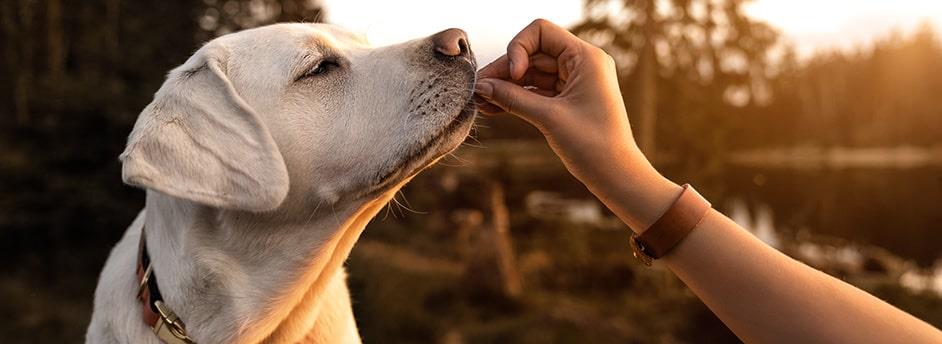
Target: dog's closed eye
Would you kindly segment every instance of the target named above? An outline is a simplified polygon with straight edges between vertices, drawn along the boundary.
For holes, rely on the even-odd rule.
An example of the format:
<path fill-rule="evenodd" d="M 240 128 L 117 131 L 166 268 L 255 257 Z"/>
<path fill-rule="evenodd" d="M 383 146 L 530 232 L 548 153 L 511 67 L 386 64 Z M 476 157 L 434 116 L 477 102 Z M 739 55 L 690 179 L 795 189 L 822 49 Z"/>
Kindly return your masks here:
<path fill-rule="evenodd" d="M 341 67 L 339 60 L 336 58 L 329 57 L 321 60 L 308 69 L 308 71 L 299 77 L 298 77 L 297 81 L 322 76 L 327 74 Z"/>

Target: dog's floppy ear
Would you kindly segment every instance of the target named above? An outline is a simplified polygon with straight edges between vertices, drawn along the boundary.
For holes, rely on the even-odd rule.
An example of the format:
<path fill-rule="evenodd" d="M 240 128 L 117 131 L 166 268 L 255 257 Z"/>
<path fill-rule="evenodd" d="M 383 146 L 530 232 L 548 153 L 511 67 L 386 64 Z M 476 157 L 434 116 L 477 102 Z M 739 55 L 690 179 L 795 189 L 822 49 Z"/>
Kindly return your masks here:
<path fill-rule="evenodd" d="M 123 164 L 122 176 L 125 183 L 155 190 L 177 197 L 221 208 L 266 211 L 276 209 L 288 194 L 289 178 L 284 161 L 268 129 L 256 113 L 239 95 L 227 75 L 228 52 L 220 45 L 206 45 L 183 65 L 172 71 L 152 101 L 139 116 L 124 151 L 120 157 Z"/>

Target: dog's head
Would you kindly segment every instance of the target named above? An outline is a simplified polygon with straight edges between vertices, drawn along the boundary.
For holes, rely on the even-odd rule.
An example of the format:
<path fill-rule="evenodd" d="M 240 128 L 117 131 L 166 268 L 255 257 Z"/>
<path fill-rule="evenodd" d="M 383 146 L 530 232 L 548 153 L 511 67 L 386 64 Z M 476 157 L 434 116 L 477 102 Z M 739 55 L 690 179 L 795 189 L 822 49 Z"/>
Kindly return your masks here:
<path fill-rule="evenodd" d="M 122 157 L 124 182 L 219 208 L 265 211 L 277 209 L 290 191 L 306 198 L 333 203 L 343 198 L 362 199 L 387 191 L 459 145 L 471 127 L 475 108 L 470 104 L 476 67 L 463 31 L 452 29 L 424 38 L 382 48 L 371 48 L 362 38 L 329 24 L 276 24 L 223 36 L 206 44 L 181 66 L 171 71 L 152 102 L 141 112 Z"/>

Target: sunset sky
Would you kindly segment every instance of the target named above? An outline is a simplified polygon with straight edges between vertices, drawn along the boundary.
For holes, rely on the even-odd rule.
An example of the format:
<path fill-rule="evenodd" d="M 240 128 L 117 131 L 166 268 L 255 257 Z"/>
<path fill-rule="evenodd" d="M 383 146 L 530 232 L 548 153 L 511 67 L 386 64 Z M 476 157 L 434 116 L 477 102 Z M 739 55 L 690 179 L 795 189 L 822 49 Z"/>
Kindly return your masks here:
<path fill-rule="evenodd" d="M 938 29 L 942 27 L 942 1 L 934 0 L 758 0 L 748 6 L 747 13 L 765 21 L 780 29 L 798 49 L 800 56 L 806 56 L 818 49 L 847 48 L 869 43 L 874 39 L 887 35 L 894 30 L 899 30 L 904 33 L 910 32 L 924 22 L 928 22 Z"/>
<path fill-rule="evenodd" d="M 466 2 L 431 0 L 387 1 L 324 0 L 330 21 L 366 34 L 374 45 L 385 45 L 428 35 L 449 27 L 458 27 L 467 31 L 480 62 L 484 64 L 502 54 L 508 40 L 534 18 L 542 17 L 566 26 L 578 21 L 582 12 L 582 0 L 480 0 Z M 942 29 L 942 0 L 756 0 L 746 8 L 747 13 L 780 29 L 798 50 L 800 56 L 807 56 L 816 50 L 852 47 L 870 42 L 873 38 L 883 36 L 894 30 L 908 32 L 923 22 L 929 22 Z"/>

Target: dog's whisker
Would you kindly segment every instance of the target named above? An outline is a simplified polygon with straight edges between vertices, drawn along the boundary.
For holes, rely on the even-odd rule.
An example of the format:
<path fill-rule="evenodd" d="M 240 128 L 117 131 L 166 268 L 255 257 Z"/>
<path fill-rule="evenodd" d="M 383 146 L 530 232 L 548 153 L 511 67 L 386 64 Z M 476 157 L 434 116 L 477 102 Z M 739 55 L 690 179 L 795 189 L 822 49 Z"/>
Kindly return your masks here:
<path fill-rule="evenodd" d="M 453 159 L 457 162 L 457 165 L 453 165 L 452 167 L 461 167 L 466 166 L 470 164 L 468 160 L 464 159 L 453 153 L 448 153 L 445 157 Z"/>
<path fill-rule="evenodd" d="M 398 210 L 401 214 L 401 210 L 398 209 L 400 206 L 396 200 L 396 195 L 394 195 L 392 199 L 387 203 L 388 207 L 388 208 L 393 215 L 393 217 L 397 219 L 400 218 L 400 214 L 396 214 Z"/>
<path fill-rule="evenodd" d="M 485 143 L 481 141 L 478 139 L 480 132 L 481 131 L 477 128 L 473 127 L 469 134 L 469 137 L 480 145 L 485 146 Z"/>
<path fill-rule="evenodd" d="M 417 214 L 427 214 L 427 212 L 421 212 L 413 209 L 408 206 L 405 205 L 398 200 L 397 197 L 393 197 L 393 201 L 399 206 L 400 210 L 404 210 Z M 396 194 L 398 195 L 402 195 L 405 203 L 408 204 L 408 200 L 405 197 L 401 190 Z M 406 214 L 402 213 L 403 217 Z"/>
<path fill-rule="evenodd" d="M 381 221 L 385 221 L 389 216 L 390 212 L 391 207 L 392 209 L 391 203 L 393 202 L 389 201 L 388 201 L 384 207 L 385 208 L 385 212 L 383 217 Z"/>
<path fill-rule="evenodd" d="M 473 143 L 468 142 L 468 140 L 464 141 L 461 145 L 463 146 L 467 146 L 469 147 L 483 149 L 487 147 L 479 140 L 475 137 L 474 137 L 470 135 L 468 137 L 469 140 L 473 141 Z"/>
<path fill-rule="evenodd" d="M 441 165 L 447 167 L 464 167 L 464 165 L 460 164 L 451 164 L 443 162 L 440 162 Z"/>
<path fill-rule="evenodd" d="M 402 189 L 401 189 L 397 191 L 397 195 L 401 195 L 404 203 L 408 206 L 411 207 L 411 205 Z"/>
<path fill-rule="evenodd" d="M 311 212 L 308 218 L 305 223 L 305 226 L 309 225 L 312 220 L 316 214 L 318 212 L 317 211 L 323 202 L 323 199 L 320 199 Z"/>

